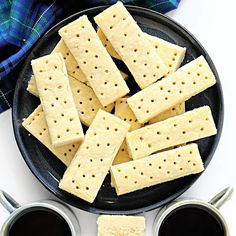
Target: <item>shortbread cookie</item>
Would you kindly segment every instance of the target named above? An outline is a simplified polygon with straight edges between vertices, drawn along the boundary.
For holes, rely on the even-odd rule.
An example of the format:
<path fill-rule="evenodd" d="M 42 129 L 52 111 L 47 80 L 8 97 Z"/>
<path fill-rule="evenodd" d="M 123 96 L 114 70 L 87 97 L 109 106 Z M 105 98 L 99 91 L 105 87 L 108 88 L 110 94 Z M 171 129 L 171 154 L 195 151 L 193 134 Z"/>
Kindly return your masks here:
<path fill-rule="evenodd" d="M 74 143 L 67 145 L 62 146 L 60 147 L 56 147 L 56 148 L 52 146 L 49 133 L 47 124 L 45 119 L 43 110 L 41 105 L 39 105 L 22 123 L 23 127 L 35 137 L 44 145 L 59 159 L 67 166 L 69 165 L 75 154 L 77 150 L 80 145 L 80 143 Z"/>
<path fill-rule="evenodd" d="M 148 121 L 154 117 L 176 105 L 177 104 L 187 100 L 193 96 L 197 94 L 210 87 L 216 83 L 215 77 L 204 57 L 202 55 L 196 59 L 182 67 L 175 72 L 171 74 L 166 78 L 160 81 L 137 93 L 131 97 L 127 99 L 128 104 L 141 124 Z"/>
<path fill-rule="evenodd" d="M 107 174 L 116 154 L 118 151 L 130 127 L 128 123 L 100 109 L 95 118 L 87 131 L 84 141 L 81 145 L 70 165 L 67 169 L 59 185 L 60 188 L 91 203 L 93 202 Z"/>
<path fill-rule="evenodd" d="M 142 216 L 134 216 L 114 215 L 102 215 L 98 217 L 97 222 L 98 228 L 98 232 L 97 236 L 144 236 L 145 234 L 145 218 Z"/>
<path fill-rule="evenodd" d="M 59 30 L 59 34 L 60 34 L 67 46 L 75 58 L 78 64 L 81 68 L 99 100 L 103 106 L 108 105 L 115 101 L 119 98 L 125 95 L 129 92 L 129 89 L 122 77 L 120 72 L 102 44 L 93 27 L 85 15 L 75 21 L 67 25 Z"/>
<path fill-rule="evenodd" d="M 31 62 L 36 81 L 37 86 L 39 93 L 42 106 L 49 130 L 50 135 L 53 147 L 56 147 L 76 142 L 82 141 L 84 136 L 78 113 L 74 102 L 64 61 L 60 53 L 56 53 L 36 59 Z"/>
<path fill-rule="evenodd" d="M 185 103 L 183 102 L 181 103 L 180 103 L 171 108 L 164 112 L 151 119 L 149 122 L 149 124 L 151 124 L 162 121 L 168 118 L 178 115 L 183 114 L 185 111 Z"/>
<path fill-rule="evenodd" d="M 141 189 L 158 184 L 173 180 L 178 178 L 197 173 L 202 172 L 204 168 L 198 148 L 196 144 L 191 144 L 163 152 L 158 153 L 141 159 L 128 162 L 117 165 L 111 167 L 111 177 L 117 194 L 120 195 L 135 191 Z"/>
<path fill-rule="evenodd" d="M 145 36 L 140 28 L 127 10 L 121 2 L 118 2 L 105 10 L 94 18 L 95 21 L 112 45 L 115 50 L 119 55 L 122 59 L 122 61 L 126 64 L 140 88 L 144 88 L 147 87 L 168 73 L 168 68 L 157 54 L 155 49 Z"/>
<path fill-rule="evenodd" d="M 154 36 L 144 33 L 144 34 L 151 44 L 155 47 L 157 55 L 162 59 L 165 64 L 165 65 L 169 67 L 169 71 L 168 74 L 170 74 L 177 70 L 181 64 L 184 58 L 186 50 L 186 48 L 173 44 Z M 122 59 L 120 57 L 114 49 L 109 41 L 104 34 L 100 28 L 99 28 L 97 32 L 97 33 L 103 44 L 106 48 L 109 54 L 113 57 L 120 60 Z"/>
<path fill-rule="evenodd" d="M 199 108 L 192 110 L 177 116 L 172 117 L 163 121 L 155 123 L 151 125 L 146 126 L 142 128 L 128 133 L 126 137 L 126 141 L 128 148 L 129 153 L 132 159 L 136 159 L 144 157 L 149 155 L 157 151 L 162 150 L 166 148 L 200 139 L 206 137 L 211 136 L 216 134 L 217 132 L 211 112 L 210 107 L 204 106 Z"/>

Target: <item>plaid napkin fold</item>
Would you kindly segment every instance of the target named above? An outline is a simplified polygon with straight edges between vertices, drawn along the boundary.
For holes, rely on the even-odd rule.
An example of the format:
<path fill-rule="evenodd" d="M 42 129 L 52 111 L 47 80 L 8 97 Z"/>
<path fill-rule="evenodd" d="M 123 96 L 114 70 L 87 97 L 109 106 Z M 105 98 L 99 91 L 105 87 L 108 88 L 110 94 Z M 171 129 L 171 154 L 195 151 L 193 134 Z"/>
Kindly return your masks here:
<path fill-rule="evenodd" d="M 26 57 L 29 51 L 35 43 L 46 30 L 62 17 L 65 17 L 80 10 L 93 6 L 116 3 L 118 0 L 79 0 L 81 1 L 73 0 L 0 0 L 0 113 L 5 110 L 11 107 L 15 84 L 24 58 Z M 180 0 L 122 0 L 123 3 L 145 7 L 164 13 L 177 8 Z"/>

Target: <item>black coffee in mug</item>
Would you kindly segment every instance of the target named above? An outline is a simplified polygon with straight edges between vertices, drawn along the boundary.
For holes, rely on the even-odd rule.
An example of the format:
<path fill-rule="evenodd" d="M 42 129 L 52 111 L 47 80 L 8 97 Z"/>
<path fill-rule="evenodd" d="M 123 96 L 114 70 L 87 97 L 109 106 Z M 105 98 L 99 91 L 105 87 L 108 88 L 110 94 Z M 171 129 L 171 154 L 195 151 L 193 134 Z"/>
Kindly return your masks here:
<path fill-rule="evenodd" d="M 178 208 L 174 210 L 168 215 L 166 217 L 161 224 L 160 229 L 158 236 L 223 236 L 225 235 L 223 226 L 217 215 L 214 214 L 214 212 L 210 211 L 206 208 L 202 207 L 198 205 L 189 205 L 187 206 L 183 206 Z"/>
<path fill-rule="evenodd" d="M 71 231 L 69 226 L 65 220 L 59 215 L 52 211 L 48 210 L 43 210 L 42 208 L 40 209 L 31 209 L 31 211 L 24 213 L 15 220 L 10 227 L 8 236 L 71 236 Z"/>

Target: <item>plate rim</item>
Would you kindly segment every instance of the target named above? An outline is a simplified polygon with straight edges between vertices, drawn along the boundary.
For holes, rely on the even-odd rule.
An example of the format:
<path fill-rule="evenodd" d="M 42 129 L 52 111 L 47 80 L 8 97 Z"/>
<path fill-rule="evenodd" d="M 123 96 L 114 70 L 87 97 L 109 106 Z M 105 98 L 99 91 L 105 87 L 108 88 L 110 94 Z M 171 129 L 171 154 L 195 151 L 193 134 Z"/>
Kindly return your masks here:
<path fill-rule="evenodd" d="M 196 174 L 189 184 L 165 199 L 159 202 L 146 206 L 128 210 L 115 210 L 103 209 L 97 208 L 93 206 L 87 206 L 82 203 L 75 204 L 69 201 L 65 197 L 61 195 L 59 196 L 56 192 L 51 189 L 49 184 L 45 181 L 38 175 L 37 170 L 31 163 L 27 157 L 27 153 L 24 146 L 21 138 L 19 132 L 16 120 L 16 107 L 18 91 L 19 84 L 18 79 L 21 78 L 26 67 L 30 60 L 29 56 L 38 46 L 41 42 L 41 40 L 46 38 L 48 34 L 60 25 L 64 23 L 77 16 L 79 17 L 89 11 L 96 10 L 104 10 L 111 5 L 104 5 L 86 9 L 73 14 L 60 21 L 53 26 L 44 33 L 38 40 L 27 55 L 27 56 L 18 77 L 15 89 L 14 94 L 12 110 L 12 120 L 14 135 L 18 148 L 25 162 L 30 170 L 33 174 L 44 187 L 55 196 L 62 201 L 72 206 L 85 211 L 96 214 L 126 214 L 128 215 L 133 214 L 137 214 L 145 212 L 150 211 L 163 206 L 167 204 L 177 198 L 190 188 L 197 180 L 206 169 L 212 159 L 215 152 L 217 148 L 221 135 L 223 127 L 224 115 L 224 98 L 221 84 L 218 73 L 214 64 L 211 58 L 206 50 L 202 45 L 191 32 L 190 32 L 183 26 L 170 17 L 150 9 L 142 7 L 129 5 L 125 5 L 129 11 L 141 12 L 150 15 L 155 18 L 157 16 L 163 18 L 168 24 L 172 26 L 176 26 L 182 30 L 186 34 L 192 38 L 204 52 L 207 58 L 207 61 L 213 70 L 216 77 L 217 83 L 217 90 L 220 100 L 219 109 L 218 132 L 214 142 L 204 164 L 205 170 L 199 174 Z"/>

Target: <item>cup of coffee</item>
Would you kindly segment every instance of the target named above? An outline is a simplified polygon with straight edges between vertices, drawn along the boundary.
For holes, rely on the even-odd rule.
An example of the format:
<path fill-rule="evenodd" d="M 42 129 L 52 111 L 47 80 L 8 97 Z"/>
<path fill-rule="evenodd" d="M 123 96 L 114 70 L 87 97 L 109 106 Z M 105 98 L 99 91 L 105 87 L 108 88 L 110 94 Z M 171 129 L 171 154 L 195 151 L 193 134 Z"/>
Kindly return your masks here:
<path fill-rule="evenodd" d="M 5 222 L 2 227 L 0 231 L 0 236 L 17 236 L 21 235 L 28 236 L 68 236 L 80 236 L 80 228 L 79 223 L 77 219 L 73 213 L 68 207 L 63 204 L 56 201 L 50 200 L 46 200 L 32 203 L 20 206 L 10 195 L 0 189 L 0 203 L 9 211 L 10 215 Z"/>
<path fill-rule="evenodd" d="M 195 199 L 179 199 L 164 207 L 159 211 L 154 221 L 153 226 L 153 235 L 158 236 L 199 236 L 203 236 L 207 235 L 211 236 L 229 236 L 229 230 L 227 226 L 226 221 L 218 209 L 229 199 L 233 192 L 233 188 L 229 187 L 219 193 L 208 202 L 203 201 Z"/>

